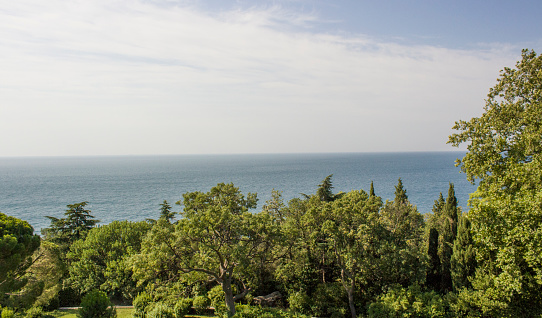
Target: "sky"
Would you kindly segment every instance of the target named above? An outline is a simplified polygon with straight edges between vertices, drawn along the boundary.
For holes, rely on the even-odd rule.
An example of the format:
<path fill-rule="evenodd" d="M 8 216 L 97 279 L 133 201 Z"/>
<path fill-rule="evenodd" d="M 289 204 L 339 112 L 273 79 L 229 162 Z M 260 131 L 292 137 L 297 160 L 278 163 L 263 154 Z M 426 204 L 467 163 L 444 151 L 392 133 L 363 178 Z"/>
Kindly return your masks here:
<path fill-rule="evenodd" d="M 482 115 L 485 98 L 504 67 L 513 67 L 526 47 L 542 54 L 542 1 L 416 0 L 367 1 L 363 0 L 251 0 L 192 0 L 0 0 L 0 157 L 27 156 L 145 155 L 178 154 L 445 151 L 456 149 L 446 143 L 455 121 Z"/>

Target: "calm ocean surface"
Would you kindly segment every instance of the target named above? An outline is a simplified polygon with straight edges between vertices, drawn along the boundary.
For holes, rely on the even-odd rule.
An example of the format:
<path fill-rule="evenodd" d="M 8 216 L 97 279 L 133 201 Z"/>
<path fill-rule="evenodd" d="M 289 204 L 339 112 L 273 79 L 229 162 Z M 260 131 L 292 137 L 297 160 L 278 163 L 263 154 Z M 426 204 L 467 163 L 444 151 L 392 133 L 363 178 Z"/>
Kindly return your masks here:
<path fill-rule="evenodd" d="M 135 221 L 158 217 L 161 202 L 166 199 L 174 207 L 173 211 L 180 211 L 181 207 L 174 204 L 187 192 L 200 191 L 206 192 L 218 183 L 234 183 L 243 193 L 256 192 L 259 198 L 258 211 L 270 197 L 272 188 L 281 191 L 286 202 L 302 193 L 314 194 L 318 185 L 328 174 L 333 174 L 334 192 L 358 189 L 368 190 L 373 179 L 376 194 L 384 199 L 393 199 L 398 178 L 402 178 L 410 200 L 423 213 L 430 212 L 434 201 L 441 191 L 446 196 L 449 182 L 454 183 L 459 203 L 466 210 L 468 196 L 476 188 L 466 181 L 466 177 L 454 165 L 455 159 L 464 156 L 462 152 L 429 152 L 424 153 L 358 153 L 312 154 L 213 155 L 96 157 L 0 158 L 0 212 L 29 221 L 36 231 L 50 224 L 44 216 L 62 217 L 67 204 L 89 201 L 88 207 L 102 224 L 117 220 L 128 220 Z"/>

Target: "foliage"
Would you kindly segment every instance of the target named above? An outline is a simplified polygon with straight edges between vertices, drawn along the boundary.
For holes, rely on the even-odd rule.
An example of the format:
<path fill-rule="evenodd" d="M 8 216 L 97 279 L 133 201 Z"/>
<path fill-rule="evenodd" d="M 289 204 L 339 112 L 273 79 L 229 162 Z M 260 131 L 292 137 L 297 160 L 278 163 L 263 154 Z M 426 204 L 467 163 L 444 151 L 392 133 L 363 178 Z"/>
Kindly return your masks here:
<path fill-rule="evenodd" d="M 146 222 L 113 221 L 112 223 L 90 230 L 84 240 L 76 241 L 71 247 L 67 256 L 70 262 L 68 283 L 82 294 L 94 289 L 99 289 L 120 300 L 130 301 L 141 291 L 141 287 L 136 286 L 136 282 L 132 277 L 132 269 L 130 261 L 130 257 L 140 251 L 142 239 L 150 229 L 150 225 Z"/>
<path fill-rule="evenodd" d="M 371 260 L 375 254 L 374 243 L 378 241 L 379 219 L 378 213 L 380 206 L 380 201 L 368 196 L 363 190 L 358 191 L 352 191 L 335 200 L 332 205 L 327 205 L 324 213 L 328 216 L 323 227 L 323 232 L 327 235 L 326 239 L 328 247 L 331 251 L 335 262 L 340 270 L 340 275 L 339 279 L 347 295 L 351 314 L 353 318 L 357 316 L 354 301 L 354 294 L 357 280 L 360 272 L 367 272 L 367 267 L 371 266 Z"/>
<path fill-rule="evenodd" d="M 216 285 L 207 292 L 207 298 L 209 298 L 211 307 L 215 308 L 215 314 L 219 314 L 223 313 L 227 311 L 227 309 L 225 305 L 225 296 L 221 286 L 220 285 Z"/>
<path fill-rule="evenodd" d="M 209 307 L 211 303 L 210 299 L 208 297 L 199 295 L 201 296 L 198 296 L 194 297 L 192 302 L 193 306 L 197 313 L 198 313 L 202 314 L 206 312 Z"/>
<path fill-rule="evenodd" d="M 134 308 L 133 315 L 134 318 L 145 318 L 149 305 L 153 302 L 153 298 L 147 293 L 145 292 L 141 292 L 134 298 L 133 303 L 132 302 Z"/>
<path fill-rule="evenodd" d="M 189 312 L 192 307 L 192 299 L 188 298 L 185 298 L 178 300 L 174 307 L 174 312 L 175 318 L 184 318 Z"/>
<path fill-rule="evenodd" d="M 448 305 L 445 299 L 434 291 L 424 292 L 417 283 L 406 288 L 398 286 L 391 287 L 386 293 L 380 296 L 378 301 L 370 304 L 368 312 L 368 317 L 390 318 L 401 317 L 417 317 L 421 318 L 446 317 L 453 317 L 449 314 Z"/>
<path fill-rule="evenodd" d="M 423 216 L 418 212 L 417 208 L 410 203 L 403 188 L 400 178 L 396 189 L 396 195 L 394 201 L 387 201 L 384 206 L 380 211 L 380 216 L 379 221 L 383 229 L 378 239 L 379 244 L 377 254 L 377 261 L 372 268 L 377 279 L 366 281 L 370 285 L 382 289 L 389 285 L 396 284 L 407 286 L 416 282 L 422 281 L 425 276 L 425 254 L 423 240 L 424 223 Z"/>
<path fill-rule="evenodd" d="M 257 265 L 266 262 L 279 233 L 279 227 L 268 213 L 251 213 L 247 210 L 256 206 L 256 194 L 249 194 L 246 199 L 233 184 L 219 184 L 206 193 L 197 192 L 183 194 L 183 219 L 179 220 L 174 227 L 158 222 L 143 244 L 141 256 L 135 258 L 134 263 L 165 278 L 179 277 L 179 273 L 199 273 L 205 279 L 211 278 L 221 285 L 224 292 L 226 305 L 231 315 L 235 312 L 234 302 L 245 296 L 249 289 L 246 284 Z M 239 286 L 240 294 L 234 295 L 233 283 Z"/>
<path fill-rule="evenodd" d="M 1 318 L 14 318 L 15 316 L 15 311 L 11 309 L 7 308 L 3 308 L 1 312 Z"/>
<path fill-rule="evenodd" d="M 77 316 L 79 318 L 116 318 L 117 316 L 115 307 L 113 307 L 109 299 L 106 294 L 102 291 L 96 290 L 92 290 L 83 297 Z"/>
<path fill-rule="evenodd" d="M 166 200 L 164 200 L 162 204 L 159 205 L 161 206 L 160 213 L 160 219 L 163 219 L 171 223 L 171 222 L 174 218 L 176 213 L 171 211 L 172 208 Z"/>
<path fill-rule="evenodd" d="M 145 317 L 148 318 L 176 318 L 173 309 L 165 303 L 161 302 L 158 302 L 153 305 L 151 310 L 147 313 Z"/>
<path fill-rule="evenodd" d="M 274 308 L 264 308 L 257 306 L 241 305 L 236 306 L 237 311 L 235 315 L 229 317 L 234 318 L 308 318 L 309 316 L 297 313 L 293 313 Z M 228 317 L 226 313 L 223 317 Z"/>
<path fill-rule="evenodd" d="M 32 263 L 31 257 L 34 252 L 40 245 L 40 236 L 34 235 L 34 231 L 28 222 L 0 213 L 0 293 L 3 294 L 12 291 L 18 291 L 25 286 L 28 280 L 24 273 Z"/>
<path fill-rule="evenodd" d="M 26 313 L 25 318 L 54 318 L 54 316 L 43 311 L 42 307 L 33 307 L 26 311 Z"/>
<path fill-rule="evenodd" d="M 473 239 L 471 233 L 470 222 L 466 215 L 462 215 L 459 222 L 457 238 L 454 242 L 453 248 L 453 252 L 451 260 L 451 276 L 453 283 L 453 288 L 455 292 L 463 288 L 471 288 L 472 286 L 470 279 L 474 276 L 477 264 Z"/>
<path fill-rule="evenodd" d="M 39 249 L 34 254 L 32 264 L 27 273 L 28 283 L 25 289 L 28 291 L 27 304 L 32 304 L 32 306 L 42 307 L 48 310 L 54 309 L 58 307 L 58 294 L 62 287 L 62 280 L 65 269 L 60 248 L 54 243 L 47 241 L 42 241 Z"/>
<path fill-rule="evenodd" d="M 46 216 L 51 222 L 50 227 L 42 230 L 42 233 L 46 239 L 59 245 L 66 251 L 72 243 L 80 239 L 85 237 L 88 231 L 101 221 L 94 219 L 90 210 L 85 209 L 88 202 L 84 202 L 67 205 L 68 209 L 64 212 L 65 218 L 58 218 L 50 216 Z"/>
<path fill-rule="evenodd" d="M 524 50 L 516 68 L 504 68 L 496 84 L 489 92 L 483 115 L 468 121 L 458 121 L 454 127 L 459 132 L 450 136 L 450 143 L 456 146 L 468 142 L 468 152 L 458 163 L 471 181 L 479 180 L 478 190 L 471 196 L 469 216 L 478 264 L 478 269 L 472 282 L 474 290 L 464 297 L 485 314 L 514 315 L 519 316 L 527 311 L 529 315 L 542 314 L 542 299 L 539 292 L 542 285 L 542 183 L 542 57 L 533 51 Z"/>

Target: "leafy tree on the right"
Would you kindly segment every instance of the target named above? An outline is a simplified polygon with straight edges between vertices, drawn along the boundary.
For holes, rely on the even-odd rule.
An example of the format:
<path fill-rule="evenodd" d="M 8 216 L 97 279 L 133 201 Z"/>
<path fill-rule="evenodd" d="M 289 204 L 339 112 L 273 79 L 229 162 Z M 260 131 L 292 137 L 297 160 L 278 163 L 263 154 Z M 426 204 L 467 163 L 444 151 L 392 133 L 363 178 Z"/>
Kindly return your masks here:
<path fill-rule="evenodd" d="M 467 142 L 467 154 L 457 162 L 470 181 L 479 180 L 478 190 L 471 196 L 471 208 L 468 214 L 478 262 L 476 273 L 472 281 L 472 290 L 463 289 L 459 296 L 460 302 L 484 316 L 513 316 L 530 317 L 542 314 L 542 212 L 542 55 L 538 55 L 533 51 L 523 50 L 521 59 L 515 67 L 502 70 L 496 85 L 490 90 L 482 116 L 468 121 L 458 121 L 454 127 L 458 132 L 450 136 L 449 143 L 456 146 Z"/>

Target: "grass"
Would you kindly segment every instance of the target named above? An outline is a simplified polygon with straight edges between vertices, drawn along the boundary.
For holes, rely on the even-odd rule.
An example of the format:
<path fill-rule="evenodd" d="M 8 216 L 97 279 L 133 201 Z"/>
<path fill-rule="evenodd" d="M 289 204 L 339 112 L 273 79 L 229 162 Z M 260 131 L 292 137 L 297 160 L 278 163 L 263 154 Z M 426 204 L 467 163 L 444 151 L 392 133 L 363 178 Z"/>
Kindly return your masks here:
<path fill-rule="evenodd" d="M 52 313 L 53 316 L 57 318 L 76 318 L 77 316 L 77 309 L 65 309 L 61 310 L 57 310 Z M 133 308 L 117 308 L 117 318 L 130 318 L 132 315 Z"/>
<path fill-rule="evenodd" d="M 78 309 L 65 309 L 61 310 L 57 310 L 52 313 L 53 316 L 57 318 L 76 318 L 77 313 Z M 117 318 L 131 318 L 133 309 L 131 308 L 117 308 Z M 206 316 L 190 315 L 185 317 L 189 318 L 187 317 L 196 318 L 212 318 L 217 316 Z"/>

